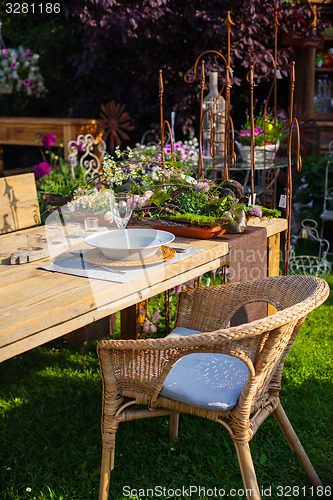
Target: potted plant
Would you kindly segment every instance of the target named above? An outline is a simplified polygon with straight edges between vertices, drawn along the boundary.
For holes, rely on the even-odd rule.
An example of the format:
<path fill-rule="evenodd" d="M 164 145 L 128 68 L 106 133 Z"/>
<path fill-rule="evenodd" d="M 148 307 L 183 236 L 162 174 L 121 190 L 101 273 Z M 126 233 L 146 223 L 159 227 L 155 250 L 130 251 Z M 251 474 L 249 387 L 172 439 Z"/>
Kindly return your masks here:
<path fill-rule="evenodd" d="M 288 131 L 284 113 L 278 113 L 274 119 L 274 114 L 267 112 L 266 114 L 262 112 L 254 118 L 254 135 L 255 157 L 255 162 L 262 162 L 266 160 L 274 160 L 276 154 L 279 148 L 281 141 L 287 137 Z M 238 135 L 238 141 L 235 142 L 243 161 L 247 162 L 251 162 L 251 124 L 249 115 L 247 113 L 245 125 L 242 126 Z"/>
<path fill-rule="evenodd" d="M 83 181 L 83 171 L 76 167 L 75 170 L 75 176 L 73 179 L 71 167 L 68 161 L 64 160 L 63 155 L 63 147 L 61 143 L 56 150 L 52 150 L 56 140 L 56 135 L 49 133 L 42 137 L 40 149 L 42 161 L 35 166 L 33 171 L 35 176 L 38 197 L 41 215 L 44 215 L 54 207 L 66 205 L 73 197 L 73 193 Z"/>

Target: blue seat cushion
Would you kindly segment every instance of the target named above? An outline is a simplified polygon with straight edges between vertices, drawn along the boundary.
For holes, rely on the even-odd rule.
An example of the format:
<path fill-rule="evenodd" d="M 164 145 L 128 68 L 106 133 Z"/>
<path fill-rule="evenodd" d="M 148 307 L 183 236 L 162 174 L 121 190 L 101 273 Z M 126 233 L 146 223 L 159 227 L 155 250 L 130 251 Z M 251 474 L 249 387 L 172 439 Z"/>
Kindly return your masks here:
<path fill-rule="evenodd" d="M 200 408 L 219 411 L 226 411 L 232 409 L 236 404 L 248 377 L 249 372 L 245 363 L 238 358 L 228 355 L 220 353 L 193 353 L 184 356 L 176 362 L 168 374 L 159 395 Z M 166 337 L 168 338 L 192 335 L 202 333 L 202 332 L 181 327 L 177 327 Z"/>

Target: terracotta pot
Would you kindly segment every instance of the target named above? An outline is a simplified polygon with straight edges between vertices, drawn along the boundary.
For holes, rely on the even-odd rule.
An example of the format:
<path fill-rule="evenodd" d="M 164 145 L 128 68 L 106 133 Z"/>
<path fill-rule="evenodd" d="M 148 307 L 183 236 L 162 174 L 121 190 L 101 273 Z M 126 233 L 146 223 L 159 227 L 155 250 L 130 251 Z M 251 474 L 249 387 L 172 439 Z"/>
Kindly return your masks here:
<path fill-rule="evenodd" d="M 227 232 L 221 226 L 217 226 L 212 228 L 208 228 L 196 226 L 189 227 L 181 226 L 171 226 L 157 225 L 153 225 L 152 228 L 159 230 L 163 230 L 167 231 L 176 236 L 180 236 L 192 238 L 203 239 L 207 239 L 217 237 Z"/>
<path fill-rule="evenodd" d="M 185 225 L 182 226 L 179 222 L 174 225 L 172 220 L 160 220 L 148 219 L 131 218 L 131 226 L 135 227 L 141 225 L 145 227 L 149 226 L 157 230 L 162 230 L 167 231 L 177 236 L 202 239 L 207 239 L 216 237 L 220 236 L 227 231 L 220 226 L 210 227 L 205 227 Z"/>

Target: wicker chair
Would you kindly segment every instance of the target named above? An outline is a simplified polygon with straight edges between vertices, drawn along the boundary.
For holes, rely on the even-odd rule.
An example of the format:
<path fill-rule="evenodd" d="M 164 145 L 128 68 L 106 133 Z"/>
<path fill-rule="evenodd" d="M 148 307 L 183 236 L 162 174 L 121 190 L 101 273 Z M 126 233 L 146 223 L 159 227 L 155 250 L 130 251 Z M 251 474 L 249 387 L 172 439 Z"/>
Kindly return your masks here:
<path fill-rule="evenodd" d="M 290 446 L 298 456 L 312 483 L 318 486 L 321 482 L 298 439 L 280 403 L 279 396 L 284 361 L 308 313 L 324 302 L 329 295 L 329 287 L 323 279 L 310 276 L 282 276 L 266 278 L 257 281 L 191 289 L 180 294 L 177 311 L 175 330 L 164 339 L 128 340 L 102 340 L 97 344 L 104 390 L 102 413 L 102 438 L 103 446 L 99 500 L 108 498 L 111 471 L 114 467 L 115 438 L 118 424 L 127 420 L 170 414 L 170 438 L 177 438 L 179 413 L 186 412 L 214 420 L 227 428 L 235 445 L 245 489 L 254 490 L 255 494 L 247 498 L 261 499 L 250 450 L 249 443 L 262 422 L 273 412 Z M 245 304 L 263 301 L 273 305 L 277 312 L 260 320 L 234 327 L 227 327 L 236 310 Z M 147 405 L 149 409 L 133 408 L 134 404 Z"/>

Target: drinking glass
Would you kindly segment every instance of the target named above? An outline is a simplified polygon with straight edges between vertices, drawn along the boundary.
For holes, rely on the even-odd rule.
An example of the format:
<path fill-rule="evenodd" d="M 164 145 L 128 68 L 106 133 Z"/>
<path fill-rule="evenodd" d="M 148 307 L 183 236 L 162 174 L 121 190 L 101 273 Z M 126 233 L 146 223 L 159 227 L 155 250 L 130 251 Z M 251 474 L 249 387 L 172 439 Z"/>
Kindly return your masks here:
<path fill-rule="evenodd" d="M 133 201 L 134 199 L 133 194 L 125 193 L 120 194 L 112 194 L 110 198 L 110 204 L 112 213 L 115 221 L 119 229 L 125 229 L 130 218 L 132 213 L 133 207 Z"/>
<path fill-rule="evenodd" d="M 42 247 L 42 235 L 40 234 L 31 234 L 27 235 L 27 244 L 28 250 L 40 250 Z"/>
<path fill-rule="evenodd" d="M 90 217 L 88 217 L 84 219 L 84 222 L 85 230 L 93 232 L 98 230 L 98 218 Z"/>
<path fill-rule="evenodd" d="M 80 236 L 81 231 L 81 227 L 80 223 L 71 223 L 67 224 L 67 229 L 68 237 L 72 238 L 76 238 Z"/>

